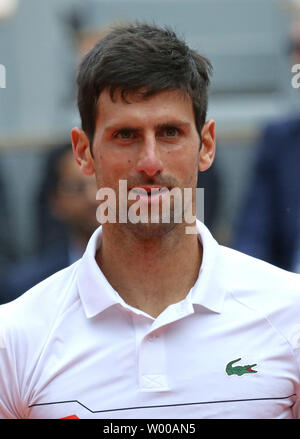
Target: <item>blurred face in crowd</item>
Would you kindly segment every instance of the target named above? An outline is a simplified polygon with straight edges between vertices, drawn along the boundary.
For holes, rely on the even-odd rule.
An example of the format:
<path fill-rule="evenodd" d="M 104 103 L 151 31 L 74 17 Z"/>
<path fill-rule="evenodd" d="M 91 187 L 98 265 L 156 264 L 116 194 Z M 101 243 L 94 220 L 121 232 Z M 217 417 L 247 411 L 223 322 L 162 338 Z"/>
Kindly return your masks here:
<path fill-rule="evenodd" d="M 88 139 L 84 132 L 78 129 L 72 131 L 73 148 L 77 159 L 84 173 L 95 174 L 98 188 L 105 187 L 113 188 L 117 195 L 119 180 L 126 180 L 128 191 L 134 188 L 154 186 L 173 188 L 196 188 L 198 169 L 204 171 L 210 166 L 213 160 L 215 151 L 214 132 L 214 121 L 207 121 L 202 130 L 202 145 L 200 150 L 200 138 L 196 126 L 192 102 L 189 96 L 183 95 L 178 91 L 164 91 L 145 99 L 136 94 L 131 94 L 126 98 L 129 103 L 123 101 L 118 93 L 113 102 L 107 90 L 100 95 L 98 102 L 98 116 L 96 122 L 95 132 L 91 155 Z M 151 224 L 152 230 L 173 227 L 168 224 Z M 142 233 L 147 233 L 146 227 L 150 225 L 142 223 L 127 226 L 143 229 Z"/>
<path fill-rule="evenodd" d="M 88 239 L 93 232 L 99 225 L 96 218 L 96 210 L 97 206 L 96 199 L 96 186 L 94 178 L 81 173 L 71 151 L 63 155 L 59 164 L 59 179 L 56 191 L 51 200 L 51 204 L 54 212 L 57 217 L 69 226 L 72 232 Z"/>
<path fill-rule="evenodd" d="M 296 64 L 300 64 L 300 18 L 298 18 L 293 24 L 290 31 L 290 49 L 291 61 L 292 65 Z"/>

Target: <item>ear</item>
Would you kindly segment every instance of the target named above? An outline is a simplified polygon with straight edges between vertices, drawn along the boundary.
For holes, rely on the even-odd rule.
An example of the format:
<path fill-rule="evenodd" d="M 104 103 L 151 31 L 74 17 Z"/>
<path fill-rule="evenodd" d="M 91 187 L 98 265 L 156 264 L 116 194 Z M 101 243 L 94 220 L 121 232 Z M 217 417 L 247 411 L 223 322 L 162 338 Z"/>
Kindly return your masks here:
<path fill-rule="evenodd" d="M 71 137 L 72 141 L 73 153 L 74 157 L 80 168 L 83 174 L 88 175 L 92 175 L 95 173 L 94 160 L 91 154 L 90 147 L 90 142 L 88 137 L 85 132 L 81 128 L 76 127 L 71 130 Z"/>
<path fill-rule="evenodd" d="M 212 120 L 208 120 L 204 125 L 201 132 L 202 145 L 201 146 L 199 158 L 199 171 L 204 171 L 208 169 L 212 165 L 215 155 L 216 146 L 215 137 L 215 122 Z"/>

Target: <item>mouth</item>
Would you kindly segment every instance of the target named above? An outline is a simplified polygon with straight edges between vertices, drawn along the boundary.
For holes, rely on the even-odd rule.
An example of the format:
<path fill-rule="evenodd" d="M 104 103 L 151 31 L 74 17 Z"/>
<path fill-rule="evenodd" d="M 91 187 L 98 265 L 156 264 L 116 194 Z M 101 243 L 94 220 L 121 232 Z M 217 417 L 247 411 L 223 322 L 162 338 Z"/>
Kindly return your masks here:
<path fill-rule="evenodd" d="M 131 188 L 132 191 L 137 192 L 141 192 L 145 191 L 149 194 L 153 193 L 154 194 L 158 192 L 159 191 L 168 190 L 168 187 L 164 186 L 152 185 L 145 185 L 141 186 L 135 186 Z"/>
<path fill-rule="evenodd" d="M 149 202 L 161 199 L 163 195 L 169 191 L 169 188 L 165 186 L 149 185 L 145 185 L 141 186 L 137 186 L 130 188 L 130 192 L 137 195 L 141 201 L 145 201 Z"/>

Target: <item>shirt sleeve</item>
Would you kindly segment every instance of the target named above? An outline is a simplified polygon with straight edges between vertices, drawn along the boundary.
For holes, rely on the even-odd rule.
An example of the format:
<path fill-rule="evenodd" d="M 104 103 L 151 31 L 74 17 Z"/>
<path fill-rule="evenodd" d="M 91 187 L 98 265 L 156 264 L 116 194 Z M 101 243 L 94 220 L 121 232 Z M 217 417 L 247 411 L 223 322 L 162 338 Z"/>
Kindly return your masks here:
<path fill-rule="evenodd" d="M 0 419 L 13 419 L 22 418 L 19 412 L 20 400 L 17 382 L 16 363 L 13 359 L 10 352 L 6 328 L 1 321 L 1 313 L 0 315 Z"/>
<path fill-rule="evenodd" d="M 296 384 L 295 398 L 295 402 L 292 408 L 292 410 L 293 418 L 298 419 L 300 419 L 300 324 L 296 324 L 292 333 L 291 341 L 291 345 L 293 349 L 295 357 L 297 370 L 298 372 L 298 381 Z"/>

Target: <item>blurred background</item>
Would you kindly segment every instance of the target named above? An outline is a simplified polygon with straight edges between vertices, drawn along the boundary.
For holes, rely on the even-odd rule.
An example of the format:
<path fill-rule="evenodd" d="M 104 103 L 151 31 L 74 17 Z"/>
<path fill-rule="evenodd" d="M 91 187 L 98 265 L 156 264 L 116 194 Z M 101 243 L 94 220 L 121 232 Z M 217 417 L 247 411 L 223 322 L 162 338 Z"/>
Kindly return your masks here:
<path fill-rule="evenodd" d="M 105 33 L 108 26 L 113 23 L 141 19 L 161 25 L 171 25 L 195 49 L 210 59 L 214 67 L 208 116 L 216 121 L 217 153 L 214 167 L 207 176 L 199 175 L 199 184 L 205 187 L 206 223 L 221 244 L 240 249 L 289 270 L 295 270 L 300 247 L 299 178 L 300 121 L 300 91 L 291 85 L 292 76 L 291 67 L 300 51 L 300 30 L 292 35 L 291 28 L 299 13 L 297 1 L 281 0 L 51 0 L 0 0 L 0 61 L 2 76 L 0 80 L 0 276 L 1 282 L 0 303 L 11 300 L 35 283 L 79 257 L 89 236 L 96 226 L 93 183 L 79 174 L 68 159 L 71 127 L 80 124 L 76 104 L 75 77 L 78 63 L 82 55 Z M 290 188 L 283 187 L 275 169 L 285 155 L 290 157 L 296 179 L 288 171 L 283 184 L 293 188 L 293 195 L 287 200 L 285 193 Z M 289 230 L 291 237 L 280 237 L 280 227 L 292 228 L 288 222 L 281 226 L 281 219 L 270 212 L 282 195 L 283 200 L 281 207 L 284 219 L 293 217 L 293 230 Z M 260 153 L 272 139 L 280 145 L 268 147 L 277 152 L 267 171 L 261 165 Z M 267 252 L 258 253 L 253 236 L 258 238 L 258 246 L 266 239 L 284 243 L 275 250 L 275 258 Z M 288 135 L 285 130 L 290 119 L 296 119 L 291 144 L 297 138 L 296 157 L 288 152 Z M 289 263 L 279 260 L 283 252 L 290 252 Z M 256 204 L 260 203 L 268 211 L 255 213 Z M 262 182 L 253 196 L 254 180 Z M 288 239 L 293 240 L 293 250 L 288 248 Z M 263 181 L 267 174 L 272 183 Z M 270 236 L 273 225 L 279 226 Z M 271 131 L 270 124 L 275 126 L 275 134 Z M 275 180 L 279 182 L 279 189 L 274 187 Z M 250 232 L 254 223 L 258 229 Z M 273 249 L 273 244 L 265 244 Z"/>

